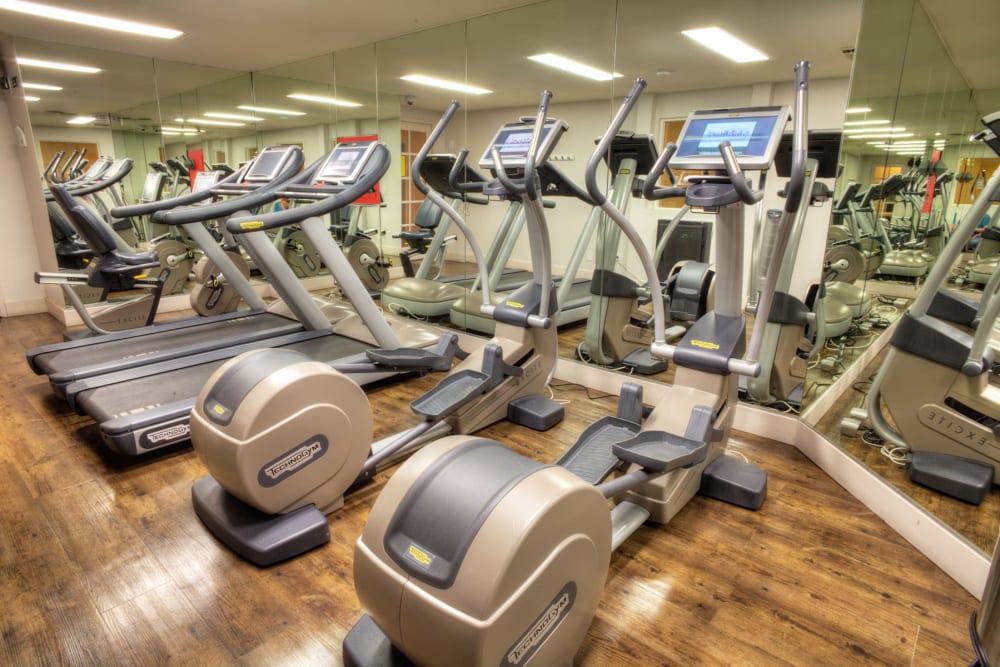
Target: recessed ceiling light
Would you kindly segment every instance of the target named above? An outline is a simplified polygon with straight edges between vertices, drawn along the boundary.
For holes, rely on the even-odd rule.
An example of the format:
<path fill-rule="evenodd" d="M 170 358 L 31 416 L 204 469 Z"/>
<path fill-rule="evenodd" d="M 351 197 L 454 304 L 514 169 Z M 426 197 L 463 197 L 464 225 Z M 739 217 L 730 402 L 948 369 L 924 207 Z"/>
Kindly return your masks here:
<path fill-rule="evenodd" d="M 196 125 L 204 125 L 230 127 L 241 127 L 245 126 L 245 123 L 239 122 L 205 119 L 195 118 L 190 118 L 186 119 L 176 119 L 174 121 Z"/>
<path fill-rule="evenodd" d="M 23 57 L 18 57 L 17 61 L 19 65 L 24 65 L 57 70 L 81 73 L 97 73 L 101 71 L 99 68 L 78 65 Z"/>
<path fill-rule="evenodd" d="M 445 80 L 420 74 L 412 74 L 400 77 L 401 79 L 409 82 L 448 90 L 476 95 L 493 93 L 492 90 L 487 89 L 462 83 Z"/>
<path fill-rule="evenodd" d="M 874 125 L 878 125 L 889 124 L 891 121 L 887 119 L 877 119 L 875 120 L 849 121 L 846 121 L 842 124 L 845 126 L 855 126 Z"/>
<path fill-rule="evenodd" d="M 27 95 L 23 97 L 26 102 L 36 102 L 40 101 L 40 97 Z"/>
<path fill-rule="evenodd" d="M 329 104 L 329 105 L 347 107 L 360 107 L 364 105 L 358 103 L 333 98 L 306 94 L 294 93 L 286 95 L 288 98 L 306 101 Z"/>
<path fill-rule="evenodd" d="M 221 113 L 211 112 L 207 112 L 202 115 L 209 118 L 216 118 L 236 120 L 252 122 L 261 122 L 263 119 L 258 118 L 251 116 L 235 114 Z"/>
<path fill-rule="evenodd" d="M 715 26 L 707 28 L 681 31 L 684 35 L 705 47 L 735 62 L 742 63 L 769 60 L 767 55 L 720 28 Z"/>
<path fill-rule="evenodd" d="M 60 86 L 45 84 L 22 82 L 22 87 L 26 89 L 30 89 L 52 91 L 61 91 L 63 88 Z"/>
<path fill-rule="evenodd" d="M 563 71 L 597 81 L 606 81 L 624 76 L 616 72 L 607 72 L 565 57 L 551 53 L 545 53 L 529 56 L 528 59 Z"/>
<path fill-rule="evenodd" d="M 66 121 L 67 124 L 77 125 L 81 125 L 91 123 L 95 121 L 97 117 L 89 116 L 78 116 L 73 118 Z"/>
<path fill-rule="evenodd" d="M 298 111 L 288 110 L 277 108 L 262 107 L 250 105 L 239 105 L 238 109 L 260 113 L 280 114 L 294 116 L 303 116 L 307 113 Z"/>
<path fill-rule="evenodd" d="M 183 34 L 181 31 L 140 23 L 51 6 L 20 0 L 0 0 L 0 8 L 21 13 L 99 28 L 158 38 L 173 39 Z"/>
<path fill-rule="evenodd" d="M 854 107 L 852 108 L 847 108 L 845 111 L 846 114 L 869 113 L 873 110 L 869 107 Z"/>

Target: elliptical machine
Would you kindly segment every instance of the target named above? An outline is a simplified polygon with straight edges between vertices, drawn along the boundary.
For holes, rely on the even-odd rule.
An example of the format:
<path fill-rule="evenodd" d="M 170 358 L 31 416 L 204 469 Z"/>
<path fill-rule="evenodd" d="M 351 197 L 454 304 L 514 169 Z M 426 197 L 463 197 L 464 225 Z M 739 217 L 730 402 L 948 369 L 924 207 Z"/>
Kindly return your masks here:
<path fill-rule="evenodd" d="M 191 414 L 191 441 L 210 474 L 196 482 L 191 493 L 196 512 L 213 534 L 245 559 L 264 567 L 325 544 L 331 538 L 325 515 L 341 507 L 348 488 L 372 476 L 377 470 L 432 439 L 451 433 L 472 433 L 504 418 L 543 431 L 562 420 L 563 406 L 542 395 L 557 361 L 557 340 L 552 318 L 555 311 L 547 235 L 540 192 L 520 183 L 519 171 L 528 183 L 535 167 L 547 158 L 564 128 L 551 125 L 543 149 L 535 143 L 519 156 L 506 152 L 511 174 L 498 161 L 497 180 L 479 182 L 480 193 L 521 198 L 527 215 L 534 269 L 533 282 L 514 292 L 500 305 L 492 307 L 484 257 L 460 214 L 422 180 L 420 166 L 460 105 L 453 101 L 414 161 L 412 175 L 415 186 L 444 211 L 468 238 L 485 288 L 483 313 L 497 320 L 496 336 L 464 359 L 433 388 L 410 404 L 421 422 L 402 433 L 372 444 L 372 413 L 363 391 L 343 373 L 369 370 L 364 363 L 328 366 L 289 351 L 262 349 L 236 357 L 217 370 L 204 387 Z M 419 350 L 368 350 L 368 361 L 403 370 L 448 370 L 457 346 L 452 333 L 431 355 Z M 523 132 L 512 139 L 510 145 L 528 146 Z M 532 135 L 537 136 L 544 119 L 544 104 Z"/>
<path fill-rule="evenodd" d="M 719 284 L 715 310 L 696 322 L 676 347 L 664 342 L 664 310 L 652 261 L 634 227 L 605 199 L 596 182 L 596 166 L 646 84 L 638 79 L 587 166 L 588 191 L 635 245 L 652 288 L 655 325 L 652 353 L 674 359 L 677 378 L 642 427 L 638 386 L 624 385 L 617 417 L 606 417 L 588 428 L 556 466 L 547 466 L 518 455 L 494 440 L 462 437 L 446 438 L 415 455 L 392 477 L 373 507 L 355 550 L 354 579 L 361 604 L 368 612 L 344 639 L 346 665 L 482 665 L 569 665 L 595 614 L 612 551 L 647 520 L 666 524 L 697 491 L 756 510 L 766 494 L 766 473 L 724 454 L 737 403 L 737 374 L 759 374 L 757 358 L 764 321 L 757 319 L 745 360 L 745 320 L 741 307 L 744 210 L 764 195 L 750 188 L 741 169 L 765 169 L 772 158 L 787 115 L 787 106 L 690 114 L 677 146 L 668 146 L 665 159 L 696 169 L 725 170 L 722 174 L 692 176 L 686 189 L 671 189 L 691 205 L 717 212 Z M 782 223 L 787 232 L 795 215 L 804 178 L 806 63 L 796 66 L 796 160 Z M 770 278 L 761 291 L 760 308 L 767 313 L 775 289 Z M 607 499 L 625 496 L 608 514 Z M 624 473 L 606 482 L 615 469 Z"/>

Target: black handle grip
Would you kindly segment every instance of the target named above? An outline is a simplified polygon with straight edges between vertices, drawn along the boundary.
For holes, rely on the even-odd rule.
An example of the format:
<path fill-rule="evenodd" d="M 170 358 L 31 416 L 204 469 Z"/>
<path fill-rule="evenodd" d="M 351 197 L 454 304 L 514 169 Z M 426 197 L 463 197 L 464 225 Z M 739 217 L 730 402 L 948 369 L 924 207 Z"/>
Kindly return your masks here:
<path fill-rule="evenodd" d="M 790 177 L 785 205 L 785 212 L 792 214 L 797 213 L 804 193 L 806 162 L 808 154 L 808 137 L 806 127 L 807 108 L 806 103 L 808 88 L 808 77 L 810 66 L 807 61 L 801 61 L 795 65 L 795 95 L 793 117 L 793 151 Z"/>

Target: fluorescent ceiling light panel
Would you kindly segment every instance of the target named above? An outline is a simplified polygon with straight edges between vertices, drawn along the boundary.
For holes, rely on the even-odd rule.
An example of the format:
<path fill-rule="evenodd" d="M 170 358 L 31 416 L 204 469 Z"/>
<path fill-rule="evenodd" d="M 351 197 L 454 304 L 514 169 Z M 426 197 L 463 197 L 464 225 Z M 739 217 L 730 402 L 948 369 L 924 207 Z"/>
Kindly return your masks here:
<path fill-rule="evenodd" d="M 81 125 L 91 123 L 95 121 L 97 117 L 89 116 L 78 116 L 73 118 L 66 121 L 67 124 L 76 125 Z"/>
<path fill-rule="evenodd" d="M 844 112 L 848 114 L 867 113 L 873 110 L 869 107 L 854 107 L 852 108 L 847 108 Z"/>
<path fill-rule="evenodd" d="M 597 81 L 608 81 L 614 78 L 619 78 L 625 75 L 620 73 L 604 71 L 559 55 L 551 53 L 546 53 L 528 56 L 528 59 L 563 71 Z"/>
<path fill-rule="evenodd" d="M 196 134 L 202 131 L 195 128 L 175 127 L 161 126 L 161 131 L 168 132 L 177 133 L 181 133 Z"/>
<path fill-rule="evenodd" d="M 161 129 L 161 134 L 167 136 L 178 136 L 185 135 L 183 136 L 193 135 L 197 135 L 199 131 L 173 131 L 169 130 Z"/>
<path fill-rule="evenodd" d="M 56 70 L 83 73 L 97 73 L 101 71 L 99 68 L 78 65 L 23 57 L 18 57 L 17 61 L 20 65 L 24 65 Z"/>
<path fill-rule="evenodd" d="M 63 88 L 60 86 L 45 84 L 32 83 L 22 82 L 22 87 L 26 89 L 42 90 L 51 91 L 61 91 Z"/>
<path fill-rule="evenodd" d="M 303 116 L 307 114 L 304 112 L 274 108 L 264 107 L 249 105 L 241 105 L 236 108 L 243 110 L 255 112 L 295 116 Z"/>
<path fill-rule="evenodd" d="M 89 27 L 94 27 L 145 36 L 167 39 L 173 39 L 183 34 L 181 31 L 135 22 L 46 5 L 20 0 L 0 0 L 0 9 L 13 11 L 56 20 L 79 24 Z"/>
<path fill-rule="evenodd" d="M 493 93 L 492 90 L 487 89 L 458 82 L 454 82 L 420 74 L 411 74 L 400 77 L 401 79 L 409 82 L 448 90 L 476 95 Z"/>
<path fill-rule="evenodd" d="M 263 119 L 245 115 L 211 112 L 207 112 L 203 114 L 205 117 L 212 118 L 227 119 L 254 122 L 262 122 Z"/>
<path fill-rule="evenodd" d="M 328 97 L 311 95 L 307 94 L 294 93 L 287 95 L 288 98 L 306 101 L 329 104 L 329 105 L 345 107 L 362 107 L 362 104 Z"/>
<path fill-rule="evenodd" d="M 883 125 L 890 124 L 891 121 L 887 119 L 877 119 L 875 120 L 849 121 L 846 121 L 842 124 L 845 126 L 854 126 L 877 125 Z"/>
<path fill-rule="evenodd" d="M 870 133 L 854 135 L 849 135 L 848 138 L 855 139 L 864 139 L 887 138 L 893 138 L 910 137 L 914 136 L 914 133 L 906 133 L 896 134 L 888 132 L 878 132 L 876 133 Z"/>
<path fill-rule="evenodd" d="M 36 102 L 40 101 L 41 98 L 34 96 L 26 95 L 24 98 L 25 101 L 30 102 Z"/>
<path fill-rule="evenodd" d="M 689 30 L 681 32 L 687 37 L 707 48 L 737 63 L 753 62 L 769 60 L 769 56 L 758 50 L 722 29 L 714 26 L 708 28 Z"/>
<path fill-rule="evenodd" d="M 906 127 L 874 127 L 872 128 L 856 128 L 843 130 L 843 133 L 849 135 L 856 135 L 874 132 L 887 133 L 897 133 L 906 131 Z"/>
<path fill-rule="evenodd" d="M 180 122 L 196 125 L 205 125 L 227 127 L 241 127 L 245 126 L 245 123 L 239 122 L 205 119 L 195 118 L 190 118 L 186 119 L 174 119 Z"/>

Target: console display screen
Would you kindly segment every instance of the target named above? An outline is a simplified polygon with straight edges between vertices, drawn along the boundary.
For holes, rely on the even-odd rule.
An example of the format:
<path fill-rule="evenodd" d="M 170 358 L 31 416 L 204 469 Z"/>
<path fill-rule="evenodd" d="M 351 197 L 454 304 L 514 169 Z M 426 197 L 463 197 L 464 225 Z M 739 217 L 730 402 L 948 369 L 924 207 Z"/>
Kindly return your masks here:
<path fill-rule="evenodd" d="M 162 194 L 165 178 L 163 174 L 157 172 L 153 172 L 146 175 L 142 192 L 140 196 L 140 201 L 150 202 L 158 200 Z"/>
<path fill-rule="evenodd" d="M 367 155 L 373 150 L 374 142 L 367 143 L 348 143 L 338 145 L 330 155 L 321 169 L 317 181 L 345 183 L 356 180 L 365 162 Z"/>
<path fill-rule="evenodd" d="M 506 125 L 500 128 L 480 160 L 479 167 L 493 169 L 492 148 L 497 147 L 505 167 L 524 167 L 526 161 L 533 131 L 534 125 L 521 122 Z M 537 160 L 540 162 L 545 160 L 562 133 L 568 126 L 562 121 L 555 119 L 548 119 L 542 129 L 539 140 Z"/>
<path fill-rule="evenodd" d="M 683 169 L 720 169 L 724 167 L 718 145 L 728 141 L 742 169 L 767 169 L 772 161 L 788 116 L 788 107 L 757 107 L 752 108 L 694 112 L 689 116 L 677 141 L 677 151 L 671 159 L 671 166 Z"/>
<path fill-rule="evenodd" d="M 257 156 L 252 165 L 244 180 L 251 181 L 269 181 L 275 178 L 288 152 L 287 149 L 281 148 L 276 149 L 266 149 Z"/>

